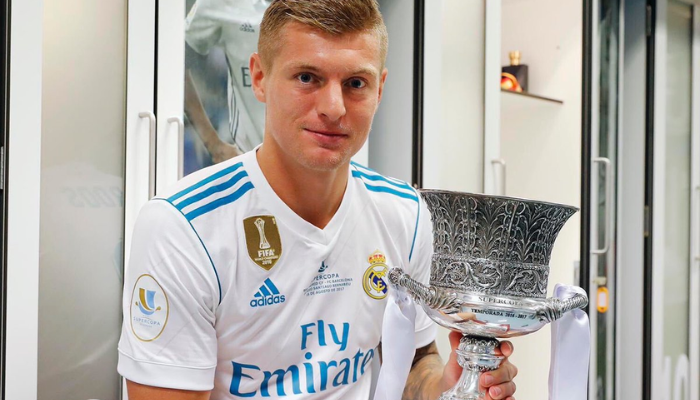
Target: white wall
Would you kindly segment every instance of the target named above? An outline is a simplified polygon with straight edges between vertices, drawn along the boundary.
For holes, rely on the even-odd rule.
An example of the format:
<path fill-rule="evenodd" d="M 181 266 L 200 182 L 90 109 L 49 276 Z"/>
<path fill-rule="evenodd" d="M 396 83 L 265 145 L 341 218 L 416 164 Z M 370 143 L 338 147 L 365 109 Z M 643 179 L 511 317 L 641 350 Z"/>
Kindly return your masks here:
<path fill-rule="evenodd" d="M 41 127 L 42 47 L 42 32 L 43 0 L 23 0 L 13 2 L 11 13 L 10 95 L 8 173 L 7 290 L 5 392 L 5 399 L 22 400 L 36 399 L 37 363 L 38 270 L 39 260 L 39 218 Z"/>
<path fill-rule="evenodd" d="M 424 139 L 424 187 L 475 192 L 482 192 L 482 176 L 484 113 L 484 5 L 483 1 L 443 0 L 441 13 L 442 47 L 441 83 L 440 84 L 442 108 L 441 114 L 442 124 L 439 129 L 426 128 Z M 432 100 L 426 96 L 426 108 Z"/>
<path fill-rule="evenodd" d="M 565 103 L 560 104 L 504 93 L 501 98 L 501 154 L 507 165 L 506 195 L 561 203 L 580 207 L 582 51 L 582 1 L 538 0 L 502 0 L 502 65 L 509 65 L 508 51 L 519 50 L 522 54 L 522 64 L 529 64 L 529 91 L 535 94 L 557 98 Z M 542 400 L 547 389 L 550 353 L 550 328 L 547 326 L 538 332 L 513 340 L 515 351 L 512 361 L 519 367 L 516 397 L 520 400 Z M 574 262 L 580 259 L 580 213 L 576 213 L 566 224 L 559 236 L 552 253 L 548 293 L 551 297 L 555 283 L 574 284 Z"/>

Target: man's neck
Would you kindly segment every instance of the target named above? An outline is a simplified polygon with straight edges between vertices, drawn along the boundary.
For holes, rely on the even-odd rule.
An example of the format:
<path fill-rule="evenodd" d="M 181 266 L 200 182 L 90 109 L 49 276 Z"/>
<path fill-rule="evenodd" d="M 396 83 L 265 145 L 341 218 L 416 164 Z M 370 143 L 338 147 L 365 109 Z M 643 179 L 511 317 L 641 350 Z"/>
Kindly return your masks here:
<path fill-rule="evenodd" d="M 284 154 L 277 154 L 268 147 L 262 146 L 256 154 L 257 160 L 262 172 L 269 184 L 280 199 L 298 215 L 308 222 L 321 229 L 325 228 L 340 207 L 347 185 L 348 177 L 347 166 L 328 171 L 311 170 L 296 163 L 288 162 Z"/>

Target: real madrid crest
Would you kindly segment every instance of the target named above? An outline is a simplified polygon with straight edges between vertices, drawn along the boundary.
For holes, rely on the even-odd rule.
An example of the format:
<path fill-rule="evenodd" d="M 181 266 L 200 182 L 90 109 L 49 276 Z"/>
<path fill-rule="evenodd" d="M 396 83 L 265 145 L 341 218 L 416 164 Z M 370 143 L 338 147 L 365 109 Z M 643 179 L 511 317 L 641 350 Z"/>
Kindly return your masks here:
<path fill-rule="evenodd" d="M 389 269 L 386 264 L 386 257 L 377 250 L 369 256 L 368 260 L 370 265 L 364 274 L 363 281 L 363 286 L 364 290 L 371 298 L 379 300 L 383 299 L 387 296 L 388 290 L 388 279 L 387 275 Z"/>
<path fill-rule="evenodd" d="M 248 217 L 243 221 L 248 252 L 249 256 L 257 265 L 266 270 L 270 270 L 276 263 L 279 259 L 282 253 L 282 245 L 279 230 L 274 216 L 265 215 Z"/>

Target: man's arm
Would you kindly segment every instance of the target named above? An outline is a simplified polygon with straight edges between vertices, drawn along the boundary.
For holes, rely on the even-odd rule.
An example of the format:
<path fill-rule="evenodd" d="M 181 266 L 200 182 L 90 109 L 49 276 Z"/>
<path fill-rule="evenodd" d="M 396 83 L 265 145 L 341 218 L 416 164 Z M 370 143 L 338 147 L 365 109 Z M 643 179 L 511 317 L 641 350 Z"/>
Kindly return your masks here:
<path fill-rule="evenodd" d="M 129 265 L 124 278 L 123 317 L 122 332 L 118 347 L 119 352 L 118 371 L 123 377 L 146 386 L 172 388 L 204 392 L 212 390 L 217 362 L 217 342 L 215 325 L 215 310 L 220 294 L 215 270 L 203 243 L 186 218 L 172 203 L 162 200 L 151 200 L 142 208 L 134 228 Z M 158 398 L 154 394 L 147 392 L 136 399 Z M 139 396 L 139 385 L 129 385 L 136 388 L 134 393 Z"/>
<path fill-rule="evenodd" d="M 445 390 L 440 390 L 441 386 L 442 374 L 444 367 L 435 342 L 433 342 L 426 346 L 418 349 L 417 348 L 413 361 L 412 367 L 402 397 L 403 400 L 411 400 L 436 399 Z"/>
<path fill-rule="evenodd" d="M 402 400 L 436 400 L 440 394 L 454 386 L 457 382 L 462 372 L 462 367 L 458 365 L 454 349 L 458 346 L 461 335 L 457 332 L 451 332 L 449 337 L 452 348 L 449 361 L 444 365 L 439 355 L 436 343 L 433 342 L 426 346 L 416 350 L 411 370 L 402 396 Z M 502 342 L 500 348 L 505 358 L 497 370 L 483 374 L 480 379 L 481 386 L 487 389 L 486 400 L 514 400 L 515 384 L 511 381 L 517 375 L 517 368 L 506 359 L 512 354 L 513 348 L 511 342 Z"/>
<path fill-rule="evenodd" d="M 127 380 L 127 386 L 128 396 L 130 400 L 209 400 L 211 392 L 209 391 L 187 391 L 163 388 L 154 387 L 142 385 L 132 381 Z"/>
<path fill-rule="evenodd" d="M 185 94 L 184 111 L 195 130 L 199 135 L 205 146 L 209 152 L 214 163 L 218 163 L 234 157 L 243 153 L 236 145 L 227 143 L 220 139 L 206 112 L 202 103 L 189 69 L 187 69 L 185 79 Z"/>

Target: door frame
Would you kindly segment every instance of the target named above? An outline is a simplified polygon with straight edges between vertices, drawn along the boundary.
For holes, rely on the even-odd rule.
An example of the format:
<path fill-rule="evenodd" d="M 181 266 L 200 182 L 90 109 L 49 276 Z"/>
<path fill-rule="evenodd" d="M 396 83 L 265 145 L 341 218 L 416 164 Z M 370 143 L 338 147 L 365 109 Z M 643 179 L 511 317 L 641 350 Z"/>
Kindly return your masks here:
<path fill-rule="evenodd" d="M 5 345 L 6 329 L 7 253 L 7 192 L 6 188 L 7 182 L 7 147 L 9 127 L 8 111 L 9 107 L 8 101 L 9 97 L 8 82 L 9 71 L 10 13 L 10 0 L 4 0 L 0 5 L 0 31 L 3 35 L 0 39 L 0 124 L 2 131 L 0 135 L 0 209 L 0 250 L 0 369 L 0 398 L 4 398 L 5 376 L 5 355 L 6 349 Z"/>
<path fill-rule="evenodd" d="M 651 367 L 645 368 L 644 381 L 649 393 L 645 393 L 647 399 L 665 398 L 663 378 L 665 371 L 663 352 L 664 337 L 662 324 L 651 322 L 663 318 L 665 248 L 663 239 L 665 230 L 665 181 L 666 111 L 667 37 L 666 26 L 668 0 L 650 0 L 654 25 L 651 36 L 650 67 L 654 69 L 650 76 L 648 84 L 653 91 L 648 117 L 652 119 L 648 133 L 648 170 L 647 206 L 651 211 L 651 226 L 646 258 L 647 280 L 646 284 L 649 312 L 645 312 L 645 344 L 647 353 L 645 359 Z M 692 78 L 691 139 L 690 218 L 689 281 L 689 374 L 688 378 L 690 390 L 689 397 L 694 400 L 700 396 L 698 389 L 700 354 L 700 297 L 697 292 L 700 287 L 700 75 L 694 74 Z M 678 0 L 692 6 L 693 20 L 692 62 L 691 71 L 697 71 L 700 66 L 700 2 L 696 0 Z"/>
<path fill-rule="evenodd" d="M 43 21 L 43 0 L 22 0 L 11 2 L 10 26 L 9 91 L 8 141 L 7 146 L 12 149 L 7 158 L 7 251 L 5 255 L 7 263 L 5 335 L 4 399 L 36 399 L 37 389 L 39 255 L 39 232 L 41 145 L 42 65 Z"/>
<path fill-rule="evenodd" d="M 500 85 L 495 82 L 500 82 L 501 70 L 501 30 L 502 0 L 484 0 L 484 25 L 485 36 L 484 49 L 484 124 L 483 171 L 483 194 L 505 195 L 505 184 L 506 166 L 505 161 L 501 159 L 501 103 L 500 99 L 501 93 Z"/>

